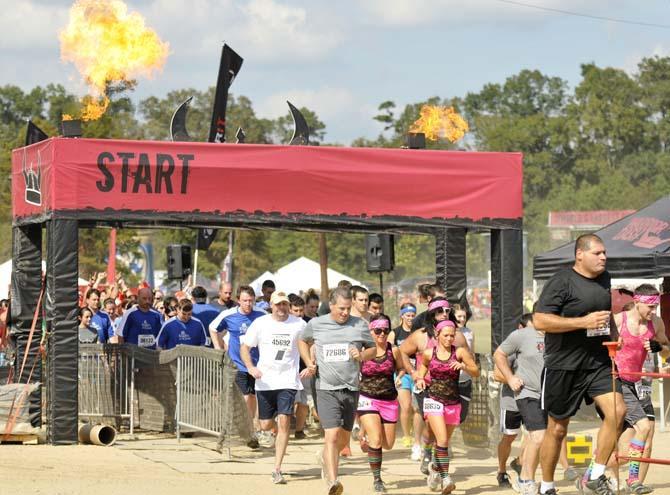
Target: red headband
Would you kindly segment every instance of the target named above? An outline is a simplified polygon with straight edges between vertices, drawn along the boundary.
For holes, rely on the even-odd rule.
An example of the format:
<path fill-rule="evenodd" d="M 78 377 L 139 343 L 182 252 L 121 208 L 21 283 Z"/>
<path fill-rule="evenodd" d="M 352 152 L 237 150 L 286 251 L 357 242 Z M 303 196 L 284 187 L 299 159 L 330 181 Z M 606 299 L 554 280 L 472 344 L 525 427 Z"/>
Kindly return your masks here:
<path fill-rule="evenodd" d="M 380 318 L 378 319 L 373 321 L 369 323 L 369 328 L 370 330 L 378 328 L 384 329 L 386 328 L 390 328 L 389 321 L 385 318 Z"/>
<path fill-rule="evenodd" d="M 660 304 L 660 296 L 658 295 L 634 295 L 633 300 L 640 303 L 650 305 L 656 305 Z"/>
<path fill-rule="evenodd" d="M 436 332 L 439 333 L 443 328 L 448 327 L 455 328 L 455 324 L 450 320 L 443 320 L 438 323 L 435 327 Z"/>
<path fill-rule="evenodd" d="M 429 304 L 428 309 L 430 311 L 440 308 L 450 308 L 449 302 L 446 300 L 436 300 L 438 301 L 434 301 Z"/>

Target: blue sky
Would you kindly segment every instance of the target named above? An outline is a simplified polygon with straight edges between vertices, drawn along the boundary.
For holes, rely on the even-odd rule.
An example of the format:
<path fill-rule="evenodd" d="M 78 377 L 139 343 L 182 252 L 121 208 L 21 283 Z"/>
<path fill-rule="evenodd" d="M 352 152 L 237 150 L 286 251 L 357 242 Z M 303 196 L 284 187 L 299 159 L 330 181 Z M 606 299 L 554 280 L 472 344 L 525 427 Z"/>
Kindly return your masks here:
<path fill-rule="evenodd" d="M 488 82 L 503 82 L 505 78 L 527 68 L 566 79 L 572 88 L 580 81 L 580 64 L 589 62 L 623 69 L 633 74 L 641 57 L 670 55 L 670 3 L 666 0 L 518 0 L 529 5 L 636 22 L 668 24 L 667 28 L 620 23 L 535 9 L 500 0 L 284 0 L 126 0 L 129 10 L 141 13 L 162 39 L 170 44 L 170 54 L 163 71 L 152 80 L 140 79 L 134 99 L 164 95 L 171 90 L 191 87 L 202 90 L 215 83 L 222 42 L 228 42 L 246 61 L 231 91 L 250 97 L 259 116 L 274 118 L 287 112 L 285 100 L 313 109 L 327 125 L 326 141 L 347 144 L 356 137 L 375 137 L 382 129 L 372 118 L 379 103 L 391 99 L 400 106 L 433 96 L 450 97 L 478 91 Z M 69 90 L 82 95 L 87 91 L 73 65 L 60 62 L 58 33 L 66 24 L 71 0 L 17 0 L 0 16 L 0 59 L 3 67 L 0 85 L 15 84 L 26 90 L 52 82 L 64 84 Z"/>

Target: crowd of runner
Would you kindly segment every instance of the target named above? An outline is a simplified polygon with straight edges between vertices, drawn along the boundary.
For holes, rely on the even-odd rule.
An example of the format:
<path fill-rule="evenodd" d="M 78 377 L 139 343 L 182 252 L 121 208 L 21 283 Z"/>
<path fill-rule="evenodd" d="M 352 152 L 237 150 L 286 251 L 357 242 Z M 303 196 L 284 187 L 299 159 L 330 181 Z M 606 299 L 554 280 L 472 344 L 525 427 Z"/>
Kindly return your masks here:
<path fill-rule="evenodd" d="M 236 380 L 256 432 L 248 442 L 250 448 L 275 445 L 275 466 L 271 476 L 275 484 L 287 483 L 281 467 L 289 443 L 291 419 L 295 415 L 295 439 L 304 439 L 306 420 L 311 411 L 323 430 L 324 444 L 317 457 L 329 495 L 344 493 L 338 469 L 340 456 L 349 456 L 352 431 L 368 458 L 374 493 L 387 492 L 382 476 L 383 452 L 395 447 L 398 421 L 402 447 L 409 449 L 430 490 L 448 494 L 456 488 L 450 472 L 450 440 L 455 429 L 467 419 L 473 380 L 481 374 L 474 358 L 474 334 L 467 326 L 467 309 L 449 302 L 438 284 L 420 284 L 418 302 L 428 308 L 419 314 L 416 304 L 405 302 L 399 309 L 399 321 L 395 326 L 384 312 L 384 297 L 343 281 L 322 301 L 312 289 L 301 295 L 284 293 L 267 280 L 258 296 L 252 287 L 241 285 L 234 294 L 230 284 L 221 284 L 219 294 L 208 302 L 207 291 L 200 286 L 171 298 L 145 287 L 118 304 L 118 295 L 128 289 L 119 285 L 107 293 L 91 286 L 80 309 L 80 342 L 127 343 L 151 349 L 170 349 L 178 345 L 202 345 L 224 350 L 236 365 Z M 495 378 L 502 383 L 497 485 L 527 494 L 555 495 L 554 472 L 559 459 L 565 470 L 565 477 L 574 481 L 580 493 L 616 494 L 613 480 L 606 475 L 606 467 L 617 469 L 616 451 L 634 459 L 650 456 L 654 427 L 649 384 L 633 373 L 640 372 L 652 352 L 670 357 L 670 347 L 662 320 L 656 315 L 660 292 L 648 283 L 636 288 L 631 302 L 617 315 L 611 312 L 610 277 L 605 269 L 606 251 L 600 238 L 587 234 L 576 241 L 574 266 L 560 271 L 546 284 L 533 312 L 527 314 L 494 352 Z M 594 458 L 583 476 L 567 464 L 564 445 L 569 423 L 583 401 L 594 403 L 602 419 Z M 631 460 L 626 485 L 632 493 L 650 493 L 652 488 L 644 484 L 648 464 Z M 524 426 L 523 453 L 510 464 L 518 474 L 513 483 L 505 471 L 512 443 Z M 613 392 L 608 353 L 602 342 L 618 341 L 617 367 L 620 374 Z"/>

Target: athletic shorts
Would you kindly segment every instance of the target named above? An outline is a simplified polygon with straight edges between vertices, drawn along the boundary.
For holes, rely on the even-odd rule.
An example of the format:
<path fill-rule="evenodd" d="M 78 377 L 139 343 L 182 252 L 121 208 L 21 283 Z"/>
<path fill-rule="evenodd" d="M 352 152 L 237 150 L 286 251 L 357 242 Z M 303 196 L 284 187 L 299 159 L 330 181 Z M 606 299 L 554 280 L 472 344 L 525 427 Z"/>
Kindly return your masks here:
<path fill-rule="evenodd" d="M 295 402 L 299 404 L 303 404 L 307 405 L 309 398 L 311 395 L 311 387 L 310 380 L 311 376 L 306 378 L 301 378 L 301 382 L 303 386 L 303 390 L 298 390 L 296 394 Z"/>
<path fill-rule="evenodd" d="M 548 418 L 547 412 L 541 409 L 540 399 L 526 398 L 516 399 L 517 406 L 522 419 L 523 424 L 529 432 L 547 429 Z"/>
<path fill-rule="evenodd" d="M 520 412 L 500 408 L 500 432 L 505 435 L 516 435 L 520 433 L 522 422 L 522 417 Z"/>
<path fill-rule="evenodd" d="M 291 389 L 281 389 L 279 390 L 256 391 L 259 419 L 264 420 L 274 419 L 278 415 L 293 415 L 293 408 L 297 390 Z"/>
<path fill-rule="evenodd" d="M 243 395 L 253 395 L 255 392 L 255 380 L 253 376 L 248 373 L 244 371 L 236 371 L 235 382 L 238 387 Z"/>
<path fill-rule="evenodd" d="M 399 387 L 397 388 L 402 389 L 412 390 L 413 386 L 413 381 L 410 375 L 405 374 L 401 379 L 401 383 Z"/>
<path fill-rule="evenodd" d="M 472 385 L 472 380 L 467 380 L 469 381 L 459 383 L 459 389 L 461 408 L 461 413 L 460 422 L 461 424 L 465 422 L 467 418 L 469 410 L 470 400 L 471 402 L 473 383 Z"/>
<path fill-rule="evenodd" d="M 385 400 L 375 399 L 359 393 L 357 412 L 359 416 L 367 414 L 377 414 L 380 416 L 382 423 L 397 423 L 399 415 L 399 405 L 397 400 Z"/>
<path fill-rule="evenodd" d="M 639 421 L 646 418 L 655 421 L 655 414 L 649 393 L 640 399 L 634 382 L 630 382 L 621 380 L 623 393 L 624 402 L 626 406 L 625 425 L 631 427 Z"/>
<path fill-rule="evenodd" d="M 432 416 L 442 416 L 446 425 L 460 425 L 461 408 L 461 404 L 445 405 L 427 396 L 422 403 L 424 408 L 423 413 L 426 420 Z"/>
<path fill-rule="evenodd" d="M 544 369 L 542 373 L 542 390 L 541 405 L 548 415 L 556 419 L 565 419 L 575 415 L 583 399 L 588 404 L 592 404 L 596 397 L 612 392 L 611 366 L 603 366 L 597 369 L 587 370 L 568 370 Z M 621 382 L 617 379 L 615 383 L 617 391 L 621 394 Z"/>
<path fill-rule="evenodd" d="M 331 390 L 317 389 L 317 395 L 318 413 L 321 427 L 325 429 L 334 428 L 342 428 L 347 431 L 352 431 L 358 403 L 358 392 L 347 389 Z"/>

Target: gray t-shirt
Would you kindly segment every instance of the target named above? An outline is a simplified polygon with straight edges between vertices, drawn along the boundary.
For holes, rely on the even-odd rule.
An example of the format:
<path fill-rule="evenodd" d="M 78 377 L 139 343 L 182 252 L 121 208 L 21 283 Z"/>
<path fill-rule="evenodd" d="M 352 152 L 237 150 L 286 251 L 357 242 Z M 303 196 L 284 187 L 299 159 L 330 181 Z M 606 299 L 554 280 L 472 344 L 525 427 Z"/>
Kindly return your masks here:
<path fill-rule="evenodd" d="M 513 412 L 518 412 L 518 408 L 515 399 L 513 390 L 506 384 L 500 384 L 502 385 L 500 393 L 500 409 Z M 508 355 L 508 363 L 512 370 L 515 371 L 516 363 L 515 356 Z"/>
<path fill-rule="evenodd" d="M 515 374 L 523 380 L 524 385 L 519 392 L 515 394 L 516 399 L 530 398 L 535 399 L 539 399 L 541 395 L 541 373 L 544 366 L 544 334 L 531 327 L 516 330 L 509 335 L 500 345 L 501 350 L 509 356 L 515 356 L 517 367 Z"/>
<path fill-rule="evenodd" d="M 357 317 L 352 317 L 344 324 L 340 324 L 333 320 L 330 314 L 311 319 L 307 324 L 302 336 L 302 340 L 314 343 L 316 351 L 317 374 L 316 389 L 329 390 L 348 389 L 354 391 L 358 391 L 360 367 L 359 362 L 350 358 L 349 350 L 352 345 L 359 349 L 371 347 L 375 345 L 370 334 L 367 322 Z"/>

